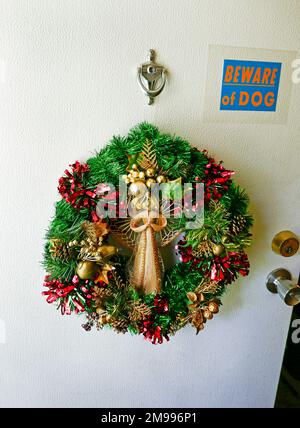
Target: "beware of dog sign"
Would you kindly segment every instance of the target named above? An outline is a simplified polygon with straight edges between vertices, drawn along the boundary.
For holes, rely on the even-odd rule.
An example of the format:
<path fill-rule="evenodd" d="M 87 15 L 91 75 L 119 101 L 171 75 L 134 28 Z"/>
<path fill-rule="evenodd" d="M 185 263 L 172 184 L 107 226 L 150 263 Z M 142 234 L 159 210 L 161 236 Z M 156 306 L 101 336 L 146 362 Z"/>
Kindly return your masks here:
<path fill-rule="evenodd" d="M 232 123 L 267 124 L 265 123 L 283 124 L 287 122 L 292 85 L 293 62 L 298 52 L 290 51 L 214 45 L 209 45 L 207 63 L 207 77 L 205 87 L 205 93 L 201 118 L 205 122 Z"/>
<path fill-rule="evenodd" d="M 223 110 L 271 111 L 276 111 L 276 107 L 281 69 L 281 63 L 277 62 L 252 61 L 240 60 L 234 60 L 224 59 L 220 109 Z"/>

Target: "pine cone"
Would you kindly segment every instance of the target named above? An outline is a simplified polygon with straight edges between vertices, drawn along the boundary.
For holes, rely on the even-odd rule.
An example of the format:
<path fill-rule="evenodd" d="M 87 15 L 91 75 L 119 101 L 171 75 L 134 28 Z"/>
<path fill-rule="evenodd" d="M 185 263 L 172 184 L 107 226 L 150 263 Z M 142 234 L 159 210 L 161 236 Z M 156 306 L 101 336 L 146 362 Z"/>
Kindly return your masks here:
<path fill-rule="evenodd" d="M 243 231 L 245 229 L 246 225 L 247 222 L 245 217 L 241 215 L 236 215 L 238 216 L 233 217 L 232 221 L 230 225 L 230 231 L 233 236 L 237 235 Z"/>
<path fill-rule="evenodd" d="M 74 256 L 74 248 L 70 247 L 68 243 L 66 243 L 59 239 L 51 239 L 50 242 L 50 252 L 52 257 L 54 258 L 58 258 L 62 260 L 67 261 L 73 258 Z"/>
<path fill-rule="evenodd" d="M 120 319 L 112 318 L 110 321 L 110 325 L 119 333 L 123 333 L 123 334 L 127 332 L 128 324 L 128 320 L 124 319 Z"/>
<path fill-rule="evenodd" d="M 99 309 L 103 308 L 104 304 L 106 299 L 111 296 L 112 293 L 111 292 L 108 288 L 96 286 L 95 285 L 94 290 L 92 297 L 93 298 L 96 309 L 99 308 Z"/>

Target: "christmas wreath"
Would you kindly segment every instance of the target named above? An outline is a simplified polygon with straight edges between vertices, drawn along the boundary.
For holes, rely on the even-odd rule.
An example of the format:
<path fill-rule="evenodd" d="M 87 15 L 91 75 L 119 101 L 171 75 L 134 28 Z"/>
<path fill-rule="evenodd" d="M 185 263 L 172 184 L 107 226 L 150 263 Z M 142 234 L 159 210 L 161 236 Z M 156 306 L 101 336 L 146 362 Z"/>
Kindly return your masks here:
<path fill-rule="evenodd" d="M 82 326 L 88 332 L 94 325 L 98 330 L 107 327 L 122 333 L 141 334 L 153 344 L 160 343 L 189 323 L 195 327 L 197 333 L 204 328 L 204 324 L 218 312 L 223 292 L 239 275 L 246 276 L 249 271 L 249 261 L 244 251 L 251 243 L 250 228 L 253 220 L 248 211 L 249 201 L 246 192 L 232 181 L 233 171 L 225 169 L 222 163 L 214 160 L 208 153 L 191 146 L 188 142 L 178 137 L 160 133 L 156 127 L 146 122 L 133 128 L 126 137 L 116 137 L 98 153 L 84 163 L 74 162 L 59 180 L 58 190 L 62 198 L 56 205 L 55 215 L 47 232 L 44 257 L 44 266 L 47 273 L 44 283 L 47 302 L 56 304 L 62 314 L 86 314 L 86 319 Z M 177 254 L 177 260 L 170 263 L 168 255 Z M 160 252 L 162 247 L 166 248 L 164 258 Z"/>

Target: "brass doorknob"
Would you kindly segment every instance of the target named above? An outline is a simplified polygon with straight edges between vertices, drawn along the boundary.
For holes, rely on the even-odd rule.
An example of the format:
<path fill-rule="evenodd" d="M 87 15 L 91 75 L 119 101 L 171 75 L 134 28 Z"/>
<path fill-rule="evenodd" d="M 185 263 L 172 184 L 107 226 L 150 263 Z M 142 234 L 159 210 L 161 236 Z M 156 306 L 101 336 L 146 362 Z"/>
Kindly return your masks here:
<path fill-rule="evenodd" d="M 268 276 L 266 280 L 266 285 L 269 291 L 273 293 L 278 293 L 280 297 L 286 304 L 290 306 L 294 306 L 300 303 L 300 286 L 293 282 L 291 273 L 285 269 L 281 268 L 272 271 Z"/>
<path fill-rule="evenodd" d="M 298 238 L 293 232 L 284 230 L 286 231 L 282 231 L 275 235 L 272 241 L 272 250 L 276 253 L 285 257 L 290 257 L 296 254 L 299 248 L 299 240 Z"/>

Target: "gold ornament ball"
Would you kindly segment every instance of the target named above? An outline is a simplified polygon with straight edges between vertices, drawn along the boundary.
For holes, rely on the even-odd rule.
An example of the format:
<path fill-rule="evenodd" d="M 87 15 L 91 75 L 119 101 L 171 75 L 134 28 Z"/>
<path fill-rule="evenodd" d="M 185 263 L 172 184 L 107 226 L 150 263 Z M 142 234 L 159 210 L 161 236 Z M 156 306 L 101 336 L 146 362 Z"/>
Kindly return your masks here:
<path fill-rule="evenodd" d="M 134 178 L 138 178 L 139 176 L 139 172 L 137 171 L 133 171 L 132 176 Z"/>
<path fill-rule="evenodd" d="M 203 312 L 203 317 L 206 319 L 211 319 L 213 318 L 213 314 L 211 313 L 209 309 L 205 309 Z"/>
<path fill-rule="evenodd" d="M 140 189 L 137 183 L 132 183 L 129 188 L 129 194 L 133 196 L 137 196 L 140 192 Z"/>
<path fill-rule="evenodd" d="M 145 178 L 145 174 L 142 170 L 140 173 L 139 171 L 139 177 L 140 179 L 144 179 Z"/>
<path fill-rule="evenodd" d="M 140 182 L 134 182 L 136 183 L 132 183 L 129 188 L 129 194 L 133 196 L 139 196 L 144 195 L 147 191 L 147 189 L 144 183 Z"/>
<path fill-rule="evenodd" d="M 214 313 L 218 313 L 219 309 L 219 306 L 217 302 L 211 302 L 208 304 L 208 308 L 210 312 Z"/>
<path fill-rule="evenodd" d="M 230 241 L 230 236 L 228 235 L 224 235 L 221 240 L 222 243 L 225 244 L 229 243 Z"/>
<path fill-rule="evenodd" d="M 149 187 L 150 188 L 152 184 L 155 184 L 156 182 L 157 181 L 152 178 L 149 178 L 146 182 L 147 187 Z"/>
<path fill-rule="evenodd" d="M 162 183 L 166 182 L 166 178 L 162 175 L 158 175 L 160 176 L 157 176 L 156 180 L 158 183 Z"/>
<path fill-rule="evenodd" d="M 133 165 L 132 163 L 132 169 L 135 171 L 139 170 L 138 169 L 138 165 L 134 163 Z"/>
<path fill-rule="evenodd" d="M 155 175 L 155 171 L 154 168 L 148 168 L 146 171 L 146 176 L 149 177 L 153 177 Z"/>
<path fill-rule="evenodd" d="M 82 279 L 92 279 L 96 277 L 99 272 L 99 267 L 95 262 L 91 261 L 82 261 L 78 263 L 76 271 L 77 275 Z"/>
<path fill-rule="evenodd" d="M 223 244 L 214 244 L 213 247 L 213 254 L 216 256 L 220 256 L 224 252 L 225 248 Z"/>

